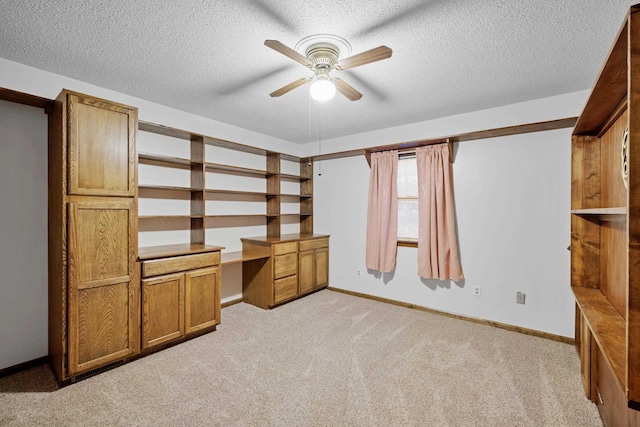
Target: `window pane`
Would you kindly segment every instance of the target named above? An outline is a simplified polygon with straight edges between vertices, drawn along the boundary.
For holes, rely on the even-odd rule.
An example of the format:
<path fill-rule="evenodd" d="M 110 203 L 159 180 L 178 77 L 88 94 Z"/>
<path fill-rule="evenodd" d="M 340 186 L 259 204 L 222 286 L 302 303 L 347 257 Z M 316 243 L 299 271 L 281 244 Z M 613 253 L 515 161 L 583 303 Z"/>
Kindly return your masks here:
<path fill-rule="evenodd" d="M 417 182 L 417 166 L 415 157 L 411 157 L 409 158 L 404 158 L 399 160 L 398 165 L 398 176 L 397 180 L 398 188 L 398 197 L 418 197 Z"/>
<path fill-rule="evenodd" d="M 398 200 L 398 237 L 403 238 L 407 238 L 418 239 L 418 199 L 406 199 L 404 200 Z"/>

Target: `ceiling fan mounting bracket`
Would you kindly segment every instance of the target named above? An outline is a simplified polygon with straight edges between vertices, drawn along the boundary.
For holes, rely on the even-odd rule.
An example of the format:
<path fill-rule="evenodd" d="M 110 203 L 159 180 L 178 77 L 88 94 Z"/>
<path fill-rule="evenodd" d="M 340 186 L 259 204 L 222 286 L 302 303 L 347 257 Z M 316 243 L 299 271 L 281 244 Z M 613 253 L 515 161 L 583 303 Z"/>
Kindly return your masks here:
<path fill-rule="evenodd" d="M 338 59 L 348 57 L 351 53 L 351 45 L 347 40 L 339 36 L 331 34 L 316 34 L 302 38 L 295 46 L 295 50 L 306 57 L 313 62 L 324 63 L 328 63 L 332 62 L 331 67 L 333 69 Z M 320 58 L 327 58 L 324 62 Z"/>

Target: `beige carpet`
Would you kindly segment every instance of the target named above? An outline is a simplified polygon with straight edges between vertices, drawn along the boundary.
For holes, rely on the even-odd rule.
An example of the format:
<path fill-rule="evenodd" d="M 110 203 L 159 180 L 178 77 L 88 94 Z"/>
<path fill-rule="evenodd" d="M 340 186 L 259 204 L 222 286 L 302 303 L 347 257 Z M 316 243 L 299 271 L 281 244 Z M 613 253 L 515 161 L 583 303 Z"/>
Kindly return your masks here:
<path fill-rule="evenodd" d="M 59 390 L 47 366 L 0 379 L 0 425 L 62 425 L 247 426 L 329 426 L 346 425 L 369 426 L 602 426 L 596 407 L 585 398 L 579 378 L 579 362 L 574 346 L 325 290 L 268 312 L 244 303 L 223 309 L 219 330 Z"/>

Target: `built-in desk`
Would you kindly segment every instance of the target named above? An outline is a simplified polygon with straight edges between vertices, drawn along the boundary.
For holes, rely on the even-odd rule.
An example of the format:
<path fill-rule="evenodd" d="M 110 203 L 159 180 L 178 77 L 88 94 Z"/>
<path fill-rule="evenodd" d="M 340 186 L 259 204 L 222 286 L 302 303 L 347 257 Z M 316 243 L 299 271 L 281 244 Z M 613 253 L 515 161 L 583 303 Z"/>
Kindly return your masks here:
<path fill-rule="evenodd" d="M 243 301 L 265 309 L 299 298 L 310 293 L 328 286 L 329 235 L 323 235 L 294 233 L 282 235 L 278 237 L 261 237 L 241 238 L 243 247 L 242 254 L 246 254 L 247 260 L 243 261 Z"/>

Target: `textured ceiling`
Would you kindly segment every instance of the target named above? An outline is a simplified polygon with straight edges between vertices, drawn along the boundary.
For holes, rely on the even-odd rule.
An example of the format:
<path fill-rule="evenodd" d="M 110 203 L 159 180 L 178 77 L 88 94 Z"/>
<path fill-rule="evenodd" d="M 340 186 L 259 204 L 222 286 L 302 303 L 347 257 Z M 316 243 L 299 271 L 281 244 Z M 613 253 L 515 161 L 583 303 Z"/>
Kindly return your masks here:
<path fill-rule="evenodd" d="M 124 0 L 0 0 L 0 57 L 293 142 L 302 143 L 415 122 L 591 88 L 632 0 L 404 0 L 324 0 L 317 3 L 267 0 L 184 0 L 180 1 Z M 302 37 L 319 33 L 333 33 L 349 40 L 354 54 L 385 44 L 393 49 L 392 58 L 337 74 L 364 94 L 362 99 L 353 103 L 340 95 L 321 106 L 309 98 L 307 85 L 276 99 L 267 94 L 296 79 L 310 75 L 310 70 L 262 45 L 265 39 L 276 39 L 293 48 Z"/>

